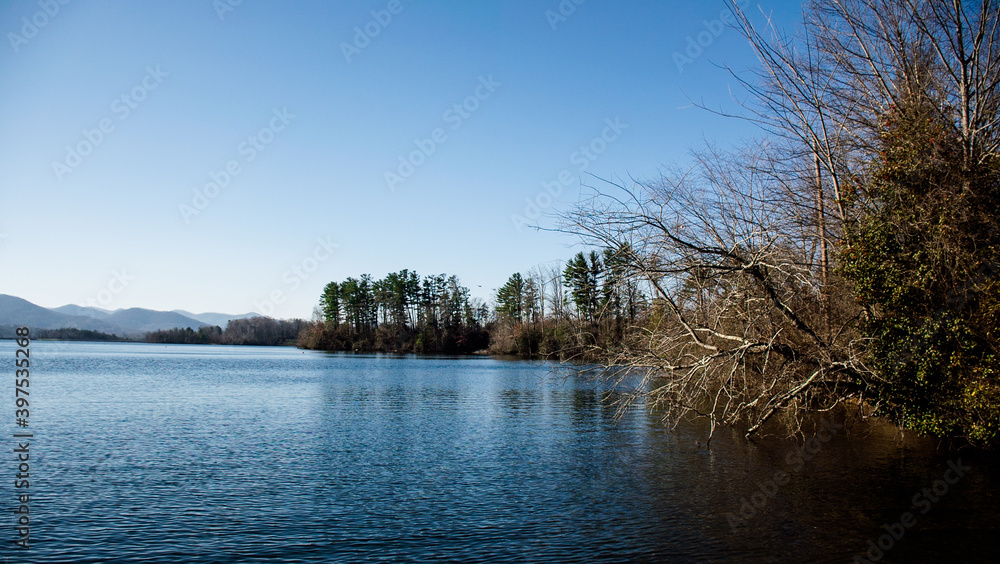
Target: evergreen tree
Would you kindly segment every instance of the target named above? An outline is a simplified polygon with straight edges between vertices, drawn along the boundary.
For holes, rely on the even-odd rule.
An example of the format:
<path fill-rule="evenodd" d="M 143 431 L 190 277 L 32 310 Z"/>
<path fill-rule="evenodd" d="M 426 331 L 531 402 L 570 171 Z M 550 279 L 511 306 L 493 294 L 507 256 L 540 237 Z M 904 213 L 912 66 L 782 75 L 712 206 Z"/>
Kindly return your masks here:
<path fill-rule="evenodd" d="M 967 158 L 954 123 L 948 120 L 949 110 L 921 85 L 911 83 L 912 92 L 903 105 L 893 107 L 883 120 L 880 153 L 869 180 L 860 185 L 853 204 L 860 218 L 850 231 L 850 244 L 842 258 L 842 271 L 854 282 L 857 294 L 869 313 L 866 331 L 871 339 L 870 360 L 881 378 L 873 384 L 876 397 L 885 413 L 895 421 L 918 431 L 938 435 L 961 435 L 983 442 L 1000 437 L 1000 364 L 997 326 L 1000 296 L 997 272 L 1000 261 L 1000 168 L 996 155 L 980 155 Z"/>
<path fill-rule="evenodd" d="M 564 271 L 564 283 L 570 290 L 571 297 L 581 318 L 592 321 L 599 315 L 601 303 L 601 282 L 603 275 L 603 265 L 598 251 L 591 251 L 588 256 L 580 252 L 569 261 Z"/>
<path fill-rule="evenodd" d="M 508 280 L 498 291 L 497 296 L 497 314 L 503 316 L 514 323 L 521 323 L 523 320 L 525 283 L 523 278 L 520 273 L 515 273 Z"/>
<path fill-rule="evenodd" d="M 335 282 L 331 282 L 325 286 L 321 301 L 321 306 L 323 313 L 325 322 L 335 328 L 339 325 L 341 312 L 340 301 L 340 285 Z"/>

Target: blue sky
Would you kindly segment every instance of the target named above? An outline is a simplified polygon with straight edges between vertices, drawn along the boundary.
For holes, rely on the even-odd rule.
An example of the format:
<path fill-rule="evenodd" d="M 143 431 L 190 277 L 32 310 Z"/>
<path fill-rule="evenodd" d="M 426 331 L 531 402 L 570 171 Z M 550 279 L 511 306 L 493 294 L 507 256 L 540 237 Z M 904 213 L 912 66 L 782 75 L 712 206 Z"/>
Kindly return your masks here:
<path fill-rule="evenodd" d="M 368 272 L 377 277 L 401 269 L 458 275 L 476 296 L 486 299 L 512 273 L 569 257 L 580 249 L 572 237 L 522 228 L 518 216 L 543 226 L 578 200 L 588 177 L 654 179 L 668 166 L 685 163 L 690 148 L 708 139 L 725 145 L 756 134 L 748 125 L 691 107 L 692 100 L 732 109 L 735 82 L 720 63 L 742 70 L 754 65 L 754 56 L 736 31 L 718 26 L 724 3 L 589 0 L 478 2 L 416 0 L 333 2 L 283 2 L 259 0 L 95 1 L 7 1 L 0 5 L 0 107 L 4 125 L 0 132 L 0 291 L 49 307 L 67 304 L 240 313 L 252 310 L 280 317 L 308 317 L 325 283 Z M 800 3 L 775 1 L 759 7 L 787 27 L 800 20 Z M 678 58 L 700 34 L 704 47 L 679 65 Z M 528 202 L 541 203 L 543 215 L 535 219 Z"/>

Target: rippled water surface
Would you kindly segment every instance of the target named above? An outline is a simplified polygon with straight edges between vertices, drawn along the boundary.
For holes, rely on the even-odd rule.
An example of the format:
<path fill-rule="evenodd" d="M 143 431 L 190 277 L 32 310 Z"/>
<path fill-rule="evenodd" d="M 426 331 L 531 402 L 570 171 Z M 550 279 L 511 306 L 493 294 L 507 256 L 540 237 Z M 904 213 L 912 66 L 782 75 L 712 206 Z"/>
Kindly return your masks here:
<path fill-rule="evenodd" d="M 935 450 L 933 443 L 905 438 L 886 430 L 848 438 L 842 430 L 801 457 L 794 441 L 768 440 L 750 443 L 722 432 L 708 449 L 696 443 L 705 430 L 689 424 L 669 434 L 655 417 L 638 410 L 617 421 L 595 384 L 562 375 L 557 364 L 493 359 L 329 354 L 282 348 L 32 342 L 31 550 L 14 549 L 14 441 L 8 431 L 2 468 L 3 554 L 10 562 L 436 562 L 667 562 L 712 561 L 849 562 L 857 555 L 888 561 L 995 561 L 1000 541 L 998 477 L 993 460 Z M 920 492 L 933 486 L 959 458 L 967 470 L 930 500 Z M 877 546 L 884 524 L 902 536 Z M 892 529 L 906 511 L 917 521 L 910 528 Z M 13 420 L 13 383 L 2 392 Z M 13 342 L 2 341 L 0 355 L 13 359 Z"/>

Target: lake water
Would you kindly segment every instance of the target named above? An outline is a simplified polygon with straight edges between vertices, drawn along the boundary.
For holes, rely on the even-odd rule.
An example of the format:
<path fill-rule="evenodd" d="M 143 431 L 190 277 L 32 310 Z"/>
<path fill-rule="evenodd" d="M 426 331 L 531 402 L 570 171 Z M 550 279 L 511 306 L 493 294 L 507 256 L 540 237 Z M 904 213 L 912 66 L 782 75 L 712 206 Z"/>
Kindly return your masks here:
<path fill-rule="evenodd" d="M 494 359 L 332 354 L 280 348 L 33 342 L 31 346 L 31 549 L 15 548 L 14 432 L 13 381 L 3 386 L 6 433 L 1 466 L 2 555 L 9 562 L 650 562 L 848 562 L 867 553 L 883 562 L 996 561 L 1000 538 L 1000 479 L 994 459 L 936 451 L 934 442 L 901 437 L 892 430 L 877 429 L 863 438 L 840 431 L 800 452 L 795 441 L 761 440 L 752 443 L 720 431 L 709 449 L 699 445 L 705 429 L 688 423 L 669 433 L 657 417 L 638 410 L 617 421 L 600 388 L 551 363 Z M 0 355 L 14 359 L 14 342 L 1 341 Z M 961 458 L 962 477 L 947 470 Z M 894 527 L 906 512 L 916 521 Z"/>

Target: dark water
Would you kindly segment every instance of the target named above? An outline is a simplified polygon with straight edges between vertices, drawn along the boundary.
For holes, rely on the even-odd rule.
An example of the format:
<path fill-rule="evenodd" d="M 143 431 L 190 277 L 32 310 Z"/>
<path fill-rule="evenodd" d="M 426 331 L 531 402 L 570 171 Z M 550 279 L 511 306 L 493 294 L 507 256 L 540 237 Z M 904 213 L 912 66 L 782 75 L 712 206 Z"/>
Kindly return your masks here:
<path fill-rule="evenodd" d="M 843 430 L 812 443 L 810 460 L 798 459 L 795 442 L 772 440 L 751 443 L 722 432 L 708 449 L 697 445 L 705 430 L 689 424 L 669 434 L 655 417 L 638 410 L 617 421 L 595 384 L 558 375 L 555 364 L 488 359 L 332 355 L 291 349 L 36 342 L 32 344 L 31 545 L 27 552 L 14 544 L 13 382 L 3 385 L 5 429 L 1 466 L 2 554 L 10 562 L 435 562 L 692 562 L 696 561 L 851 562 L 890 528 L 902 538 L 883 537 L 882 562 L 998 561 L 1000 478 L 993 460 L 935 450 L 935 443 L 904 438 L 886 429 L 848 438 Z M 947 477 L 955 483 L 940 482 L 933 503 L 920 491 Z M 913 513 L 915 524 L 893 528 L 904 512 Z M 2 341 L 0 356 L 13 359 L 13 342 Z M 964 476 L 945 472 L 960 457 Z"/>

